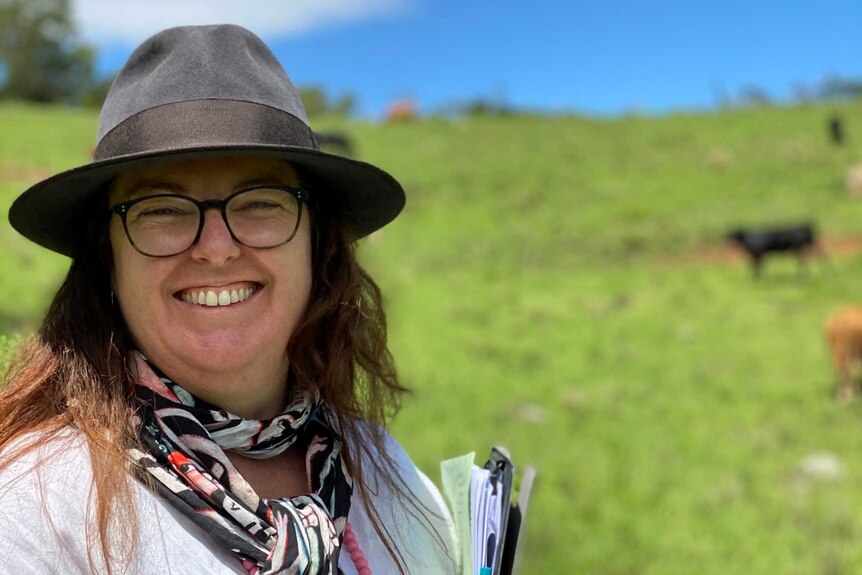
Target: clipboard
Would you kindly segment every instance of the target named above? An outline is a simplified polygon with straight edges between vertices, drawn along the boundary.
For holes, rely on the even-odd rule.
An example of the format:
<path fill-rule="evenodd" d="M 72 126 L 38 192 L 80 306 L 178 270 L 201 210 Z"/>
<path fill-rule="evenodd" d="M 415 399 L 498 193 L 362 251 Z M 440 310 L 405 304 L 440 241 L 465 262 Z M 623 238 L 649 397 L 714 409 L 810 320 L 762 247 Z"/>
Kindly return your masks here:
<path fill-rule="evenodd" d="M 474 464 L 474 453 L 442 462 L 443 490 L 455 521 L 459 542 L 458 555 L 461 575 L 512 575 L 519 564 L 519 537 L 525 521 L 527 507 L 536 476 L 534 467 L 526 467 L 521 477 L 517 502 L 511 501 L 515 471 L 510 453 L 503 446 L 496 446 L 491 449 L 488 460 L 482 468 Z"/>
<path fill-rule="evenodd" d="M 514 474 L 514 469 L 509 452 L 500 446 L 496 446 L 491 449 L 490 456 L 484 467 L 489 470 L 492 487 L 498 491 L 497 495 L 500 506 L 500 531 L 497 536 L 493 559 L 491 563 L 492 569 L 492 575 L 501 575 L 503 553 L 506 546 L 511 507 L 511 493 Z"/>
<path fill-rule="evenodd" d="M 523 473 L 518 493 L 517 503 L 511 503 L 507 524 L 501 559 L 499 575 L 513 575 L 520 564 L 522 546 L 518 545 L 522 528 L 525 523 L 530 495 L 533 488 L 537 472 L 533 466 L 527 466 Z"/>

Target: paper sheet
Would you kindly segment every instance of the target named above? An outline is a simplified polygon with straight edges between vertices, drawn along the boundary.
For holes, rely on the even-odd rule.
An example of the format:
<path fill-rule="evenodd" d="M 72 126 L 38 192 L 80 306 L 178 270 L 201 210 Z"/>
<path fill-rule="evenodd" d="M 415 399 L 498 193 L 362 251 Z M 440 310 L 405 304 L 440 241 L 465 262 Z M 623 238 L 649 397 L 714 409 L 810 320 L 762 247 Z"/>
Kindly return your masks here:
<path fill-rule="evenodd" d="M 457 550 L 460 575 L 511 575 L 517 549 L 517 544 L 521 523 L 521 510 L 513 506 L 511 501 L 514 470 L 510 455 L 503 447 L 495 446 L 491 451 L 488 461 L 482 469 L 474 464 L 475 452 L 441 462 L 441 468 L 443 492 L 454 522 L 455 534 L 458 540 Z M 527 468 L 520 495 L 521 505 L 525 513 L 535 472 L 532 468 Z"/>
<path fill-rule="evenodd" d="M 461 456 L 441 462 L 441 469 L 443 493 L 452 515 L 459 544 L 459 554 L 458 561 L 461 568 L 461 575 L 473 575 L 472 539 L 471 534 L 470 485 L 471 475 L 474 465 L 475 451 Z"/>
<path fill-rule="evenodd" d="M 483 568 L 488 567 L 493 571 L 496 566 L 497 547 L 502 544 L 501 538 L 502 532 L 502 503 L 501 496 L 502 492 L 497 478 L 487 469 L 474 466 L 471 475 L 471 506 L 473 523 L 472 527 L 473 541 L 473 573 L 478 575 L 482 572 Z"/>

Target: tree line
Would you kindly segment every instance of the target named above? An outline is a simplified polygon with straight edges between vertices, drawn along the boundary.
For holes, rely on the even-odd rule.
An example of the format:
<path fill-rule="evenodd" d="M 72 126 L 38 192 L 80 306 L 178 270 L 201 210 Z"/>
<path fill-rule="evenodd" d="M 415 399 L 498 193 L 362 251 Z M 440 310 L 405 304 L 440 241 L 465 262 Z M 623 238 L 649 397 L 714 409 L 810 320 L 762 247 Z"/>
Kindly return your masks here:
<path fill-rule="evenodd" d="M 95 50 L 79 39 L 70 16 L 69 0 L 0 0 L 0 98 L 42 102 L 58 102 L 78 104 L 87 104 L 99 97 L 100 89 L 106 92 L 107 88 L 96 76 L 94 70 Z"/>
<path fill-rule="evenodd" d="M 99 76 L 96 70 L 97 49 L 81 39 L 71 16 L 70 0 L 0 0 L 0 99 L 100 107 L 113 81 L 113 75 Z M 322 87 L 298 88 L 309 115 L 335 114 L 348 115 L 354 110 L 356 102 L 352 93 L 331 98 Z"/>
<path fill-rule="evenodd" d="M 61 103 L 100 107 L 114 77 L 100 77 L 95 68 L 97 50 L 81 39 L 71 17 L 70 0 L 0 0 L 0 99 L 11 99 L 47 103 Z M 862 80 L 851 78 L 827 77 L 818 85 L 810 86 L 798 85 L 794 87 L 795 101 L 804 102 L 862 98 Z M 327 114 L 349 115 L 355 110 L 356 98 L 352 93 L 332 98 L 320 85 L 298 89 L 310 116 Z M 454 103 L 440 113 L 460 115 L 511 115 L 520 112 L 502 101 L 481 97 L 470 101 Z M 755 86 L 749 86 L 733 97 L 722 91 L 717 94 L 717 104 L 722 107 L 770 105 L 773 99 L 766 91 Z"/>

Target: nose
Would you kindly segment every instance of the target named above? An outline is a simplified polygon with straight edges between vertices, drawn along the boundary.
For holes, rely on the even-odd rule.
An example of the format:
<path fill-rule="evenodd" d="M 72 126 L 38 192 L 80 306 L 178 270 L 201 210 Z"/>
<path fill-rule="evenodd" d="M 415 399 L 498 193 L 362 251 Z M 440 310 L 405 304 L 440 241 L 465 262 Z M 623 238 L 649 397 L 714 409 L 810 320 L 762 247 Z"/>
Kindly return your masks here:
<path fill-rule="evenodd" d="M 217 266 L 221 266 L 240 255 L 241 251 L 240 245 L 233 239 L 219 209 L 205 209 L 204 214 L 204 222 L 199 239 L 191 248 L 191 256 L 197 261 Z"/>

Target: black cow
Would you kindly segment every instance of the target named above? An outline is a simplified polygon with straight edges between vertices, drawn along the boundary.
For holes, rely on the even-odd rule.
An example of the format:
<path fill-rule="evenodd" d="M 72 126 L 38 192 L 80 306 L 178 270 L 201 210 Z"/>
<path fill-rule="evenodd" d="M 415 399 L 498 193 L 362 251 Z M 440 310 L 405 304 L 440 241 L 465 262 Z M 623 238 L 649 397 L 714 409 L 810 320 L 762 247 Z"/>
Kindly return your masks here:
<path fill-rule="evenodd" d="M 352 154 L 353 146 L 351 139 L 346 133 L 332 131 L 334 132 L 317 132 L 313 134 L 321 148 L 329 148 L 348 156 Z"/>
<path fill-rule="evenodd" d="M 835 114 L 829 120 L 829 133 L 832 143 L 836 145 L 842 145 L 844 142 L 844 125 L 843 120 L 840 115 Z"/>
<path fill-rule="evenodd" d="M 817 244 L 814 228 L 810 222 L 795 226 L 757 230 L 747 230 L 739 229 L 732 232 L 727 235 L 728 240 L 735 242 L 747 253 L 752 262 L 754 276 L 759 277 L 761 272 L 762 260 L 765 254 L 779 252 L 793 252 L 797 257 L 801 268 L 803 261 L 802 257 L 805 252 L 813 250 L 823 255 Z"/>

